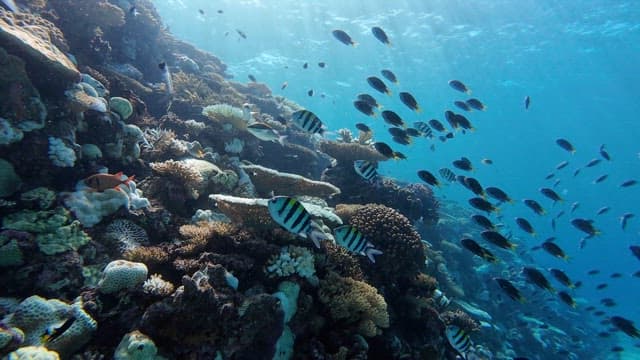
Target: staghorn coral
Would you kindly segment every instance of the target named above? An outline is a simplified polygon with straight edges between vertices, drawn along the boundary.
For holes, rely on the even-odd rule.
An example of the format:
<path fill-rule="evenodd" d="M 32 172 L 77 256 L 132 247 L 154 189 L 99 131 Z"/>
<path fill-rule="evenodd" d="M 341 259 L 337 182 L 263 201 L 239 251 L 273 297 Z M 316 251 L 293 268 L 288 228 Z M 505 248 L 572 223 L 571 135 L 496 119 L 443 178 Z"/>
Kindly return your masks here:
<path fill-rule="evenodd" d="M 182 225 L 179 229 L 180 234 L 187 239 L 187 242 L 179 247 L 179 252 L 186 255 L 192 255 L 203 251 L 209 241 L 214 234 L 215 228 L 218 226 L 225 226 L 228 224 L 222 223 L 204 222 L 200 222 L 196 224 L 192 224 Z"/>
<path fill-rule="evenodd" d="M 314 197 L 327 198 L 340 193 L 340 189 L 329 183 L 325 182 L 312 180 L 299 175 L 281 172 L 258 165 L 241 165 L 240 167 L 248 174 L 259 195 L 265 195 L 269 194 L 290 196 L 305 195 Z"/>
<path fill-rule="evenodd" d="M 376 284 L 396 284 L 400 282 L 409 282 L 425 265 L 425 257 L 420 236 L 415 230 L 407 218 L 395 210 L 383 205 L 369 204 L 359 209 L 351 218 L 350 223 L 358 229 L 384 254 L 378 257 L 375 267 L 365 263 L 364 268 L 369 276 L 374 279 Z"/>
<path fill-rule="evenodd" d="M 195 75 L 180 71 L 172 74 L 172 79 L 175 91 L 174 100 L 187 102 L 191 106 L 202 106 L 216 101 L 217 97 L 214 91 L 203 81 Z"/>
<path fill-rule="evenodd" d="M 143 246 L 139 246 L 134 248 L 126 250 L 123 255 L 124 259 L 134 262 L 138 262 L 146 264 L 150 266 L 155 265 L 161 264 L 165 263 L 169 261 L 169 255 L 165 249 L 157 246 L 151 246 L 147 247 Z"/>
<path fill-rule="evenodd" d="M 480 330 L 480 324 L 475 320 L 471 316 L 465 312 L 460 310 L 456 310 L 454 311 L 446 311 L 440 314 L 440 317 L 446 325 L 453 325 L 457 326 L 467 333 L 474 331 Z"/>
<path fill-rule="evenodd" d="M 380 161 L 389 160 L 373 148 L 374 147 L 362 145 L 358 143 L 344 143 L 329 141 L 324 141 L 320 143 L 321 151 L 336 159 L 339 163 L 351 165 L 355 160 Z"/>
<path fill-rule="evenodd" d="M 198 190 L 202 185 L 204 178 L 197 169 L 182 162 L 171 160 L 161 162 L 149 163 L 150 167 L 163 179 L 163 184 L 160 186 L 168 187 L 174 191 L 179 189 L 186 197 L 194 199 L 199 196 Z"/>
<path fill-rule="evenodd" d="M 334 321 L 346 323 L 354 327 L 355 331 L 364 336 L 371 337 L 381 334 L 383 328 L 389 327 L 389 315 L 387 311 L 387 304 L 382 296 L 378 293 L 376 289 L 367 283 L 349 278 L 342 277 L 331 271 L 325 278 L 320 281 L 320 288 L 318 292 L 319 300 L 326 306 Z"/>
<path fill-rule="evenodd" d="M 265 271 L 269 276 L 276 277 L 287 277 L 296 274 L 308 280 L 313 283 L 317 282 L 315 275 L 314 259 L 313 255 L 308 249 L 295 246 L 286 246 L 281 248 L 281 252 L 277 255 L 272 256 L 267 263 Z"/>
<path fill-rule="evenodd" d="M 142 287 L 144 292 L 151 295 L 163 297 L 168 296 L 174 291 L 174 285 L 168 281 L 164 280 L 160 274 L 153 274 L 143 283 Z"/>

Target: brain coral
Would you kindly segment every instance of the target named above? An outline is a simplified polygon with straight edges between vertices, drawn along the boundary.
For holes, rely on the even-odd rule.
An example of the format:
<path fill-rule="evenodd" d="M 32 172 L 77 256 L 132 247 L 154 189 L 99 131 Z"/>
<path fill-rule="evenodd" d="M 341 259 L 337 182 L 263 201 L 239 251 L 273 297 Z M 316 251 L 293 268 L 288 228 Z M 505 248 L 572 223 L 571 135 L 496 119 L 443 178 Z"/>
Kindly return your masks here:
<path fill-rule="evenodd" d="M 378 293 L 376 289 L 367 283 L 349 278 L 342 277 L 331 271 L 324 279 L 320 281 L 319 299 L 328 309 L 333 321 L 344 322 L 355 325 L 356 331 L 360 334 L 365 336 L 372 337 L 380 334 L 382 328 L 387 328 L 389 325 L 389 315 L 387 311 L 387 304 L 382 296 Z"/>
<path fill-rule="evenodd" d="M 366 273 L 377 283 L 381 285 L 387 284 L 395 287 L 400 282 L 408 282 L 424 268 L 426 259 L 423 251 L 423 247 L 420 236 L 407 218 L 395 210 L 386 206 L 374 204 L 369 204 L 355 211 L 349 223 L 359 229 L 383 254 L 377 257 L 376 264 L 363 264 Z"/>
<path fill-rule="evenodd" d="M 101 292 L 106 293 L 113 293 L 128 288 L 132 288 L 146 280 L 148 272 L 148 270 L 145 264 L 131 262 L 124 260 L 116 260 L 109 263 L 105 268 L 103 272 L 103 277 L 98 286 Z"/>

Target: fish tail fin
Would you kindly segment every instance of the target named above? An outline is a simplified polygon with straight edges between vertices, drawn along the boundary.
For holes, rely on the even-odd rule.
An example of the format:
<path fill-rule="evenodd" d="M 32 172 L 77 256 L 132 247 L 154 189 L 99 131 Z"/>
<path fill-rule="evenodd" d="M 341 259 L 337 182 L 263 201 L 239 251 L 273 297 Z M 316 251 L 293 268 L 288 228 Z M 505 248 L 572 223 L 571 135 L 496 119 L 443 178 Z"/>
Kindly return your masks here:
<path fill-rule="evenodd" d="M 388 89 L 384 92 L 389 96 L 393 96 L 393 92 L 390 90 Z"/>
<path fill-rule="evenodd" d="M 415 110 L 417 114 L 418 112 L 420 115 L 423 111 L 420 106 L 417 106 Z"/>
<path fill-rule="evenodd" d="M 357 42 L 352 40 L 351 45 L 352 47 L 356 47 L 360 44 Z"/>
<path fill-rule="evenodd" d="M 518 246 L 518 244 L 512 243 L 509 245 L 509 249 L 512 250 L 516 250 Z"/>
<path fill-rule="evenodd" d="M 281 135 L 280 137 L 279 135 L 277 142 L 278 140 L 278 143 L 282 146 L 284 146 L 284 143 L 285 139 L 289 136 L 285 135 Z"/>
<path fill-rule="evenodd" d="M 368 247 L 368 248 L 364 250 L 364 252 L 368 259 L 373 263 L 375 263 L 375 256 L 383 254 L 383 252 L 372 247 Z"/>
<path fill-rule="evenodd" d="M 312 221 L 309 229 L 306 235 L 314 244 L 316 248 L 320 248 L 320 241 L 325 240 L 327 240 L 327 236 L 322 230 L 320 226 L 314 221 Z"/>

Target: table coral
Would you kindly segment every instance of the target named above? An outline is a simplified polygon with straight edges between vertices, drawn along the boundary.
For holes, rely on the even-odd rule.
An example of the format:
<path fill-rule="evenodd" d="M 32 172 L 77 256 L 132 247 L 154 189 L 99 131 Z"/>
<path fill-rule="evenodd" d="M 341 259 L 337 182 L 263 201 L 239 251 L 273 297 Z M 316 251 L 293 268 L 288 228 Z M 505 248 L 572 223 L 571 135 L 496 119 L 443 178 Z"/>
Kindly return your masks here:
<path fill-rule="evenodd" d="M 321 302 L 325 305 L 333 320 L 339 322 L 345 322 L 355 327 L 353 329 L 364 336 L 371 337 L 381 334 L 383 328 L 389 327 L 389 315 L 387 311 L 387 304 L 384 298 L 379 294 L 375 288 L 365 282 L 343 277 L 331 272 L 325 278 L 320 281 L 319 298 Z"/>
<path fill-rule="evenodd" d="M 275 195 L 295 196 L 300 195 L 304 195 L 325 198 L 327 198 L 340 193 L 340 189 L 333 185 L 327 182 L 313 180 L 294 174 L 281 172 L 258 165 L 241 165 L 241 167 L 249 176 L 259 195 L 268 195 L 271 191 Z"/>

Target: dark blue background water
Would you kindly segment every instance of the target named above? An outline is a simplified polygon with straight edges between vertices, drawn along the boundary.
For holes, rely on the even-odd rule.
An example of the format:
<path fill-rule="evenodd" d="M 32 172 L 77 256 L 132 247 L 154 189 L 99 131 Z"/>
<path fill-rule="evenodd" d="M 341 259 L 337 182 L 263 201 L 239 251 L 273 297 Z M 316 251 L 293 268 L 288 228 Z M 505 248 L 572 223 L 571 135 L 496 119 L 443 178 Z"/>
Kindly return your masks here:
<path fill-rule="evenodd" d="M 171 1 L 155 1 L 166 23 L 176 35 L 222 58 L 237 81 L 246 82 L 249 74 L 270 85 L 275 94 L 287 97 L 316 113 L 333 133 L 344 126 L 355 132 L 355 122 L 364 122 L 374 128 L 376 141 L 385 141 L 409 156 L 409 161 L 382 163 L 380 173 L 408 181 L 419 181 L 415 171 L 423 168 L 435 172 L 461 156 L 469 156 L 477 169 L 473 175 L 485 186 L 500 186 L 519 202 L 515 206 L 503 205 L 504 221 L 520 239 L 520 249 L 528 248 L 553 235 L 572 258 L 568 264 L 540 252 L 534 254 L 538 267 L 560 267 L 585 285 L 574 293 L 580 303 L 597 304 L 602 297 L 612 297 L 620 304 L 610 313 L 622 315 L 640 323 L 640 279 L 630 277 L 640 266 L 627 247 L 639 241 L 640 219 L 631 219 L 626 232 L 621 230 L 618 217 L 626 212 L 635 212 L 640 198 L 640 186 L 622 189 L 618 185 L 627 178 L 640 178 L 638 151 L 640 97 L 640 1 L 464 1 L 334 1 Z M 392 143 L 380 115 L 374 120 L 354 110 L 352 100 L 363 91 L 374 95 L 386 108 L 398 112 L 409 123 L 434 117 L 444 121 L 443 110 L 454 109 L 452 102 L 468 98 L 446 85 L 449 79 L 463 80 L 490 109 L 467 114 L 478 130 L 444 143 L 435 140 L 436 152 L 429 150 L 430 141 L 422 139 L 408 148 Z M 375 93 L 364 80 L 384 68 L 393 69 L 401 84 L 390 85 L 394 97 Z M 568 223 L 571 217 L 595 218 L 602 235 L 588 241 L 584 251 L 577 248 L 582 235 Z M 556 189 L 567 201 L 554 206 L 537 191 L 542 186 L 551 187 L 555 179 L 543 180 L 564 159 L 571 165 L 556 173 L 561 182 Z M 600 145 L 605 143 L 614 160 L 584 170 L 575 178 L 572 172 L 597 156 Z M 396 98 L 399 90 L 413 93 L 425 111 L 419 115 L 411 112 Z M 466 203 L 471 193 L 456 184 L 437 191 L 438 195 Z M 512 219 L 520 215 L 530 220 L 539 233 L 536 240 L 516 229 Z M 528 197 L 540 201 L 551 215 L 537 217 L 519 201 Z M 383 46 L 370 33 L 371 26 L 382 26 L 390 36 L 394 47 Z M 345 46 L 330 35 L 333 29 L 346 30 L 358 43 L 357 47 Z M 578 150 L 573 156 L 554 144 L 559 136 L 569 139 Z M 550 221 L 562 208 L 568 213 L 559 219 L 557 233 L 551 233 Z M 602 206 L 611 206 L 611 212 L 596 218 L 595 212 Z M 525 112 L 522 101 L 527 94 L 532 98 L 531 109 Z M 603 270 L 599 277 L 586 277 L 585 272 L 595 268 Z M 610 177 L 600 185 L 591 182 L 603 173 Z M 569 206 L 577 200 L 580 204 L 574 215 L 569 215 Z M 609 282 L 609 288 L 598 292 L 594 288 L 600 282 Z M 622 279 L 608 279 L 613 271 L 625 274 Z M 480 164 L 482 157 L 494 160 L 492 167 Z M 235 29 L 245 32 L 247 39 L 240 38 Z M 309 89 L 314 89 L 314 97 L 306 96 Z M 315 64 L 326 61 L 324 70 Z M 279 89 L 286 80 L 288 88 Z"/>

